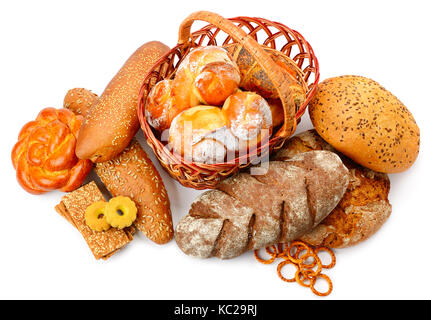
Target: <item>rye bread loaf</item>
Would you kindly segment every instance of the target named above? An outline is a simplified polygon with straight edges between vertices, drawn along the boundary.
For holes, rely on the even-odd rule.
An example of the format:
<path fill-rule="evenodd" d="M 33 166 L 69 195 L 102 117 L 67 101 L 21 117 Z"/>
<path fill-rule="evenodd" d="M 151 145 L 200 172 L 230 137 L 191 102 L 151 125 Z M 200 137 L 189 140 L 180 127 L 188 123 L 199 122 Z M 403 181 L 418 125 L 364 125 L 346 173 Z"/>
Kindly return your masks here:
<path fill-rule="evenodd" d="M 234 258 L 248 250 L 259 249 L 280 242 L 296 239 L 320 223 L 333 209 L 342 197 L 348 185 L 348 171 L 336 154 L 328 151 L 312 151 L 297 156 L 287 161 L 270 161 L 267 170 L 260 175 L 245 173 L 240 173 L 221 182 L 215 190 L 205 192 L 194 201 L 188 214 L 181 219 L 176 228 L 175 239 L 180 249 L 188 255 L 204 258 L 215 256 L 222 259 Z"/>
<path fill-rule="evenodd" d="M 383 173 L 379 173 L 360 165 L 340 153 L 339 155 L 344 164 L 349 170 L 349 175 L 350 179 L 348 187 L 342 199 L 334 209 L 320 224 L 299 238 L 315 246 L 325 246 L 333 248 L 340 248 L 352 246 L 365 240 L 377 232 L 390 216 L 392 207 L 388 200 L 388 196 L 390 188 L 390 181 L 388 175 Z M 287 140 L 282 148 L 273 157 L 274 160 L 284 160 L 292 158 L 299 154 L 313 150 L 327 150 L 336 152 L 334 148 L 321 138 L 315 130 L 310 130 L 301 133 Z"/>

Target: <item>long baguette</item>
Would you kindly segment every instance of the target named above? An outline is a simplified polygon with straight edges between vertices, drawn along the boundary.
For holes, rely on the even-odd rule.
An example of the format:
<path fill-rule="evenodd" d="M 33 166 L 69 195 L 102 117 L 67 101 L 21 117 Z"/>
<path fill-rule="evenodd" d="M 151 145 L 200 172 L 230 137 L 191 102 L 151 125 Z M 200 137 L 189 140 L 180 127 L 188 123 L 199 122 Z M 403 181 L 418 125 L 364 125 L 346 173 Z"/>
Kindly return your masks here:
<path fill-rule="evenodd" d="M 101 162 L 109 160 L 116 156 L 127 147 L 139 128 L 139 121 L 137 115 L 137 108 L 139 91 L 147 71 L 169 48 L 161 42 L 153 41 L 145 44 L 135 51 L 107 86 L 97 103 L 92 106 L 78 137 L 76 148 L 76 153 L 79 158 L 84 159 L 89 159 L 95 162 Z"/>
<path fill-rule="evenodd" d="M 247 173 L 241 173 L 223 181 L 216 190 L 207 191 L 194 201 L 188 214 L 182 218 L 176 228 L 175 239 L 182 251 L 189 255 L 202 258 L 215 256 L 222 259 L 228 259 L 238 256 L 248 250 L 259 249 L 280 242 L 289 241 L 297 238 L 320 223 L 333 209 L 341 199 L 349 182 L 349 172 L 337 155 L 328 151 L 311 151 L 297 156 L 287 161 L 271 161 L 266 174 L 253 176 Z"/>

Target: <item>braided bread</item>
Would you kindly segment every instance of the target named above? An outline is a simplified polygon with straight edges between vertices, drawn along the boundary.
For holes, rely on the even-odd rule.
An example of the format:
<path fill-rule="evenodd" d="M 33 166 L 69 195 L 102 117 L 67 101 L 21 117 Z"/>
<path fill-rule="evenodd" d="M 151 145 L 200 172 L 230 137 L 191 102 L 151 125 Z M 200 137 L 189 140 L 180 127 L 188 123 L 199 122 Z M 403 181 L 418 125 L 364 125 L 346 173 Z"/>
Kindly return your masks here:
<path fill-rule="evenodd" d="M 88 160 L 79 160 L 75 154 L 75 147 L 79 129 L 83 120 L 83 116 L 76 116 L 70 111 L 66 109 L 45 108 L 40 112 L 35 120 L 28 123 L 21 129 L 18 137 L 18 141 L 13 148 L 11 156 L 13 165 L 16 170 L 17 179 L 21 186 L 27 191 L 34 194 L 40 194 L 51 190 L 58 189 L 65 192 L 71 191 L 81 186 L 86 176 L 92 168 L 92 162 Z"/>

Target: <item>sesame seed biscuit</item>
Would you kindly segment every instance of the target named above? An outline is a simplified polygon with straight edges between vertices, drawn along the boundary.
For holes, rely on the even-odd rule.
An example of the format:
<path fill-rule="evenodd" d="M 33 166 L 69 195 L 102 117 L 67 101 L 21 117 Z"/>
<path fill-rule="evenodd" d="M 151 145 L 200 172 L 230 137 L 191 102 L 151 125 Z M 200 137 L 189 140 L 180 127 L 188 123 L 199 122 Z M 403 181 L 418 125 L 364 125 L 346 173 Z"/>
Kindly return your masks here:
<path fill-rule="evenodd" d="M 136 232 L 134 227 L 128 228 L 121 230 L 114 227 L 102 232 L 94 231 L 85 223 L 85 211 L 88 206 L 97 201 L 104 201 L 104 196 L 93 181 L 74 191 L 66 194 L 55 208 L 57 212 L 68 220 L 71 224 L 77 228 L 84 238 L 93 254 L 96 259 L 107 259 L 117 252 L 120 249 L 133 240 L 133 234 Z"/>

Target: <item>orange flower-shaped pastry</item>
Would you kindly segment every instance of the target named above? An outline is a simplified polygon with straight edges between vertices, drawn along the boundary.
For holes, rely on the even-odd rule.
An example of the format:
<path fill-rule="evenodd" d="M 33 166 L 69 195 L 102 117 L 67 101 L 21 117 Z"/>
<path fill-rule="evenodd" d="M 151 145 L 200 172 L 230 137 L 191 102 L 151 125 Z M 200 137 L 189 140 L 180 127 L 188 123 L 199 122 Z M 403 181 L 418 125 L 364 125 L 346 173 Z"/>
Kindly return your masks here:
<path fill-rule="evenodd" d="M 17 179 L 20 185 L 27 191 L 34 194 L 40 194 L 51 190 L 60 189 L 61 191 L 68 192 L 80 187 L 92 167 L 92 162 L 88 160 L 81 160 L 76 157 L 75 152 L 76 139 L 83 120 L 83 116 L 78 116 L 69 110 L 65 109 L 45 108 L 40 112 L 35 120 L 28 123 L 21 129 L 18 137 L 18 141 L 15 145 L 11 154 L 13 165 L 16 170 Z"/>

